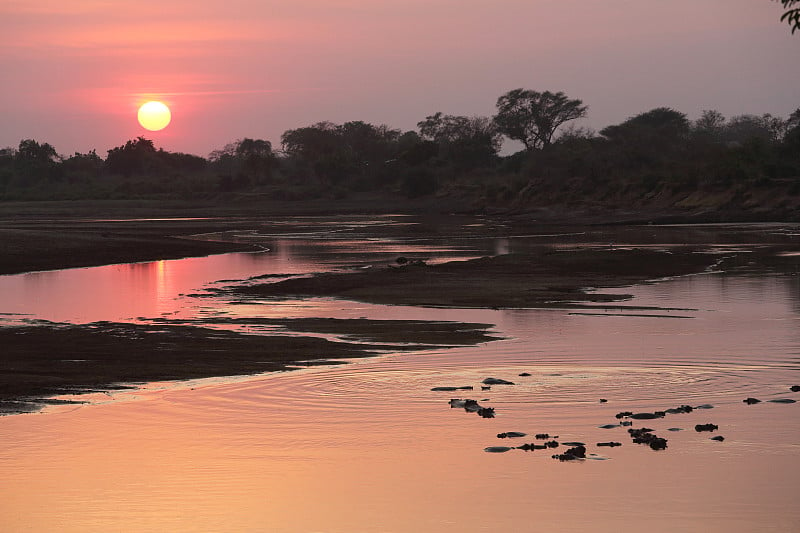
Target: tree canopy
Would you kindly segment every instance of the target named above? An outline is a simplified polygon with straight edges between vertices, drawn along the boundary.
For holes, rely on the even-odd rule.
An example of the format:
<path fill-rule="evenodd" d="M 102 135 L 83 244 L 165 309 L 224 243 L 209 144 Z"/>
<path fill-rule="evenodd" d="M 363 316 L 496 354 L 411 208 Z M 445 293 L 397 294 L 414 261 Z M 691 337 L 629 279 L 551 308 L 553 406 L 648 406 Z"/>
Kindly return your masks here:
<path fill-rule="evenodd" d="M 581 100 L 568 98 L 563 92 L 552 93 L 548 91 L 540 92 L 520 88 L 511 91 L 498 98 L 496 106 L 498 111 L 494 121 L 500 133 L 512 139 L 521 141 L 528 150 L 545 147 L 551 144 L 556 130 L 566 122 L 584 117 L 588 109 Z"/>

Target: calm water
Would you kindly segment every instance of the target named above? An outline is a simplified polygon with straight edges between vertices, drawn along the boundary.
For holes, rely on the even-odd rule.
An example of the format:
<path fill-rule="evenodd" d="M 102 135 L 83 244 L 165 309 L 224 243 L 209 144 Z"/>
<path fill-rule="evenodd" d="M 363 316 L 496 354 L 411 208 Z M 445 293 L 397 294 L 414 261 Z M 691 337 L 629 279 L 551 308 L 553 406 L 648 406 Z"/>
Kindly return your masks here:
<path fill-rule="evenodd" d="M 330 368 L 319 368 L 247 378 L 151 385 L 142 390 L 101 396 L 90 406 L 54 408 L 43 414 L 0 417 L 0 531 L 198 531 L 340 532 L 617 531 L 622 530 L 739 532 L 800 530 L 800 421 L 800 404 L 742 404 L 744 397 L 800 399 L 788 386 L 800 383 L 800 278 L 796 275 L 697 275 L 634 287 L 634 304 L 684 308 L 641 317 L 638 311 L 589 315 L 560 310 L 461 310 L 387 307 L 327 299 L 243 304 L 189 296 L 219 279 L 238 279 L 262 273 L 293 274 L 336 268 L 363 261 L 364 250 L 375 248 L 370 260 L 411 254 L 407 243 L 324 242 L 272 240 L 268 252 L 0 277 L 3 311 L 52 320 L 82 321 L 215 315 L 285 317 L 318 316 L 458 320 L 494 323 L 503 340 L 474 347 L 385 356 Z M 581 463 L 558 463 L 546 451 L 485 454 L 484 447 L 509 444 L 495 435 L 506 430 L 558 435 L 560 441 L 583 440 L 596 455 Z M 624 428 L 602 429 L 618 412 L 663 409 L 683 404 L 712 404 L 714 408 L 645 422 L 669 440 L 669 449 L 657 452 L 631 443 Z M 498 417 L 486 420 L 447 405 L 458 393 L 429 391 L 438 385 L 477 385 L 487 375 L 509 379 L 518 384 L 462 393 L 496 408 Z M 412 252 L 438 257 L 463 257 L 516 244 L 511 241 L 440 246 L 421 245 Z M 716 423 L 724 443 L 694 431 L 695 423 Z M 622 441 L 622 448 L 596 448 L 595 442 Z"/>

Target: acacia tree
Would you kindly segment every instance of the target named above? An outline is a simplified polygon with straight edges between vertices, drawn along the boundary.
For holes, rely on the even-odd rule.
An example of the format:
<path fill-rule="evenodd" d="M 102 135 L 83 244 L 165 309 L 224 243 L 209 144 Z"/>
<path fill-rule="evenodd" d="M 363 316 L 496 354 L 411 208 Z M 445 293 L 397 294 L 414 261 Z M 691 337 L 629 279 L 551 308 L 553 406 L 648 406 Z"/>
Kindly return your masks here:
<path fill-rule="evenodd" d="M 499 132 L 512 139 L 521 141 L 528 151 L 544 147 L 551 144 L 556 130 L 566 122 L 586 116 L 587 108 L 580 99 L 569 99 L 563 92 L 552 93 L 548 91 L 540 92 L 520 88 L 510 91 L 499 98 L 496 105 L 499 113 L 493 118 Z"/>

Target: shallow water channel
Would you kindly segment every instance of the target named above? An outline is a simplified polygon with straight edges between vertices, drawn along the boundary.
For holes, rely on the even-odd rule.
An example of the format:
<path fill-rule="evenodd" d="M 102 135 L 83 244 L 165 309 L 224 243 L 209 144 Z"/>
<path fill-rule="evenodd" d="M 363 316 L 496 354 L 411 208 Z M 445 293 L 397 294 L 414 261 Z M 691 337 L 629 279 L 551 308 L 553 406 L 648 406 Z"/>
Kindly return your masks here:
<path fill-rule="evenodd" d="M 51 407 L 41 413 L 0 417 L 0 531 L 97 531 L 340 532 L 617 531 L 622 530 L 731 532 L 800 531 L 800 405 L 767 401 L 800 397 L 788 388 L 800 382 L 800 279 L 796 274 L 706 273 L 625 288 L 635 297 L 627 304 L 662 306 L 662 311 L 506 310 L 446 309 L 381 306 L 330 299 L 234 302 L 198 294 L 218 280 L 236 280 L 262 274 L 299 274 L 389 260 L 399 254 L 441 260 L 501 252 L 518 245 L 514 239 L 448 243 L 264 238 L 269 251 L 0 277 L 4 322 L 37 319 L 78 322 L 224 316 L 426 319 L 493 323 L 502 340 L 471 347 L 385 355 L 338 365 L 247 377 L 149 384 L 137 390 L 96 395 L 88 405 Z M 714 406 L 655 420 L 636 421 L 635 427 L 649 426 L 670 442 L 666 451 L 631 443 L 625 427 L 600 428 L 617 422 L 616 412 L 661 410 L 685 404 Z M 550 457 L 560 449 L 485 453 L 485 447 L 533 443 L 538 432 L 588 444 L 587 460 L 563 463 Z M 496 409 L 497 417 L 488 420 L 448 405 L 452 397 L 473 398 Z M 517 383 L 480 391 L 481 380 L 492 375 Z M 474 391 L 433 392 L 432 387 L 474 385 Z M 717 423 L 715 433 L 695 432 L 694 425 Z M 521 439 L 498 439 L 498 432 L 527 432 Z M 596 447 L 602 441 L 621 441 L 621 448 Z M 763 403 L 744 405 L 745 397 L 758 397 Z"/>

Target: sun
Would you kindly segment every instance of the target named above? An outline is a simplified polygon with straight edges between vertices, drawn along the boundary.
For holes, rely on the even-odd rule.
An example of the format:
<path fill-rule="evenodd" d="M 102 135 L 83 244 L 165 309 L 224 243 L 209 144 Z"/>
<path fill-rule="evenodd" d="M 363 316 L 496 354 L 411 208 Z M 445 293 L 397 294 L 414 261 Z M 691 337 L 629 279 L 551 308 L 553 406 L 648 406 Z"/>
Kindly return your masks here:
<path fill-rule="evenodd" d="M 142 105 L 138 111 L 138 120 L 142 127 L 151 131 L 158 131 L 163 129 L 171 122 L 171 113 L 168 107 L 163 103 L 159 101 L 149 101 Z"/>

